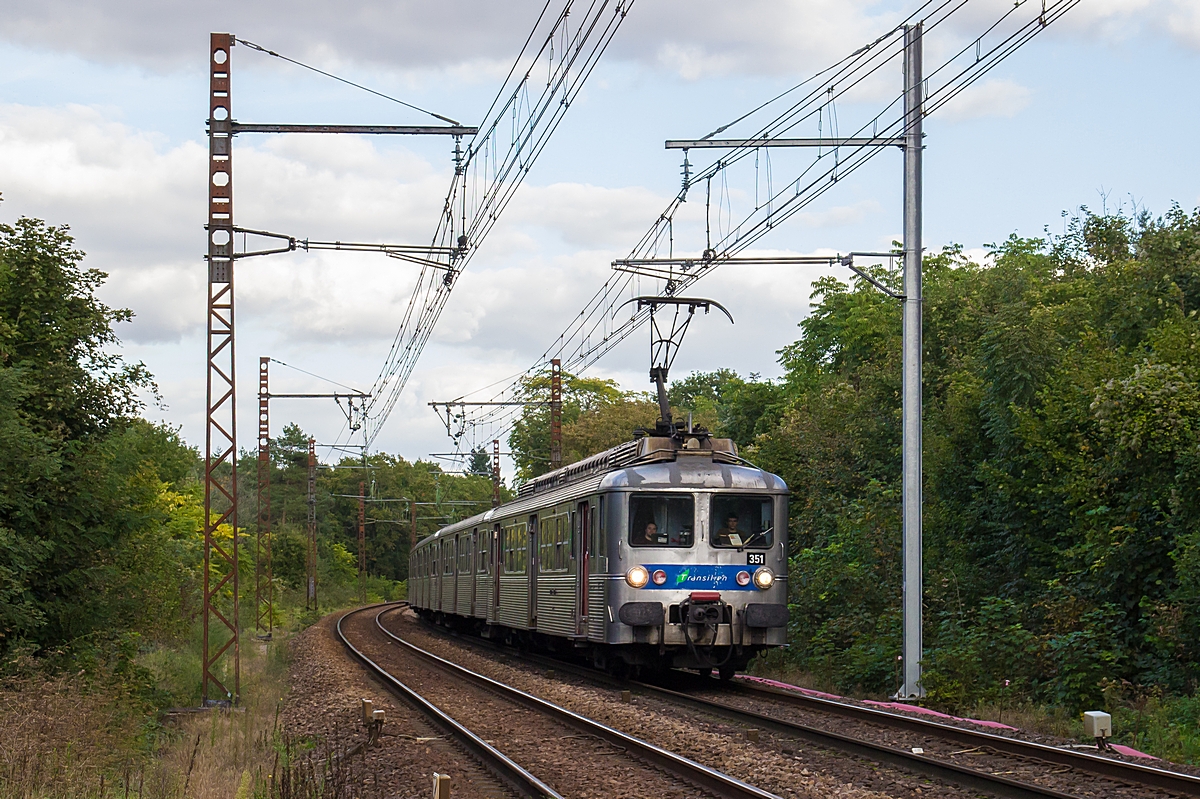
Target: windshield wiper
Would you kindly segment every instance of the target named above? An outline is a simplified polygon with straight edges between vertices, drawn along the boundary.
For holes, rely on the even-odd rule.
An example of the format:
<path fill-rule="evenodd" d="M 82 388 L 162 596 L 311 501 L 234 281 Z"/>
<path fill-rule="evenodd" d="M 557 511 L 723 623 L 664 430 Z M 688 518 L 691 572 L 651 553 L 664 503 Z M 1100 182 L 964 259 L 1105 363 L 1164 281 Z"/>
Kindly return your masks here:
<path fill-rule="evenodd" d="M 752 535 L 741 544 L 736 550 L 740 553 L 755 540 L 765 534 L 769 530 L 763 530 Z"/>

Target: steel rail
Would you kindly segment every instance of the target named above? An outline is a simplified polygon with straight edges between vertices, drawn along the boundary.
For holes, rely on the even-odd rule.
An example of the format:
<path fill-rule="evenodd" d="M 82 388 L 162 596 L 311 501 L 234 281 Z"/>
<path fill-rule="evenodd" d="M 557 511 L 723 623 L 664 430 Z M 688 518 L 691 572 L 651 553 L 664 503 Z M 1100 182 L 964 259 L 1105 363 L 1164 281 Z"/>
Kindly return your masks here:
<path fill-rule="evenodd" d="M 563 799 L 563 797 L 532 774 L 455 720 L 373 661 L 351 643 L 342 628 L 343 621 L 351 616 L 381 607 L 380 605 L 372 605 L 345 614 L 338 621 L 336 627 L 337 635 L 354 656 L 359 660 L 394 693 L 414 706 L 465 748 L 490 771 L 521 795 L 535 799 Z"/>
<path fill-rule="evenodd" d="M 1081 799 L 1077 796 L 1053 789 L 1019 781 L 958 765 L 904 749 L 888 746 L 747 710 L 711 700 L 703 699 L 672 690 L 635 682 L 640 690 L 675 704 L 688 706 L 700 711 L 804 740 L 839 751 L 901 768 L 962 787 L 1010 799 Z"/>
<path fill-rule="evenodd" d="M 1200 778 L 1192 775 L 1027 741 L 908 716 L 792 692 L 781 689 L 738 682 L 725 684 L 724 689 L 745 695 L 766 694 L 793 705 L 909 731 L 925 733 L 960 743 L 989 747 L 1003 753 L 1026 757 L 1032 757 L 1099 775 L 1192 796 L 1200 796 Z"/>
<path fill-rule="evenodd" d="M 773 794 L 672 752 L 478 673 L 433 654 L 403 639 L 383 626 L 381 617 L 394 608 L 385 608 L 376 615 L 376 625 L 384 634 L 431 664 L 495 693 L 515 703 L 546 715 L 559 722 L 613 745 L 627 749 L 641 759 L 697 786 L 729 799 L 781 799 Z"/>
<path fill-rule="evenodd" d="M 636 681 L 621 681 L 605 673 L 541 655 L 510 651 L 483 639 L 457 638 L 486 648 L 511 654 L 524 660 L 615 687 L 634 686 L 640 692 L 747 725 L 805 739 L 817 744 L 933 777 L 943 781 L 1013 799 L 1079 799 L 1071 794 L 970 769 L 923 755 L 784 720 L 681 692 Z M 718 683 L 723 690 L 746 694 L 766 694 L 798 706 L 969 745 L 994 749 L 1001 754 L 1030 758 L 1070 767 L 1081 772 L 1186 795 L 1200 796 L 1200 778 L 1185 774 L 963 728 L 766 687 L 750 686 L 743 683 Z"/>

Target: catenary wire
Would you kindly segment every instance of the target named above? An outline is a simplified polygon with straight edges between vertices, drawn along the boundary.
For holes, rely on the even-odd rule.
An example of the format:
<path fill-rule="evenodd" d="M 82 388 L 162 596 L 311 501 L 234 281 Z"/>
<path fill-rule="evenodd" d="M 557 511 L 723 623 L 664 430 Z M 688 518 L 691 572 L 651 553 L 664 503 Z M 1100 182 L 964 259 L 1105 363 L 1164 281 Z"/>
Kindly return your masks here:
<path fill-rule="evenodd" d="M 521 389 L 522 379 L 545 367 L 550 356 L 568 354 L 564 361 L 564 368 L 578 371 L 587 367 L 630 335 L 645 321 L 647 313 L 633 314 L 619 327 L 603 336 L 598 347 L 585 344 L 596 331 L 599 321 L 588 329 L 588 323 L 598 317 L 612 316 L 613 304 L 608 298 L 620 295 L 636 276 L 624 273 L 610 276 L 542 357 L 515 382 L 495 394 L 494 398 L 510 395 Z M 1060 0 L 1046 7 L 1038 19 L 1025 25 L 989 50 L 987 54 L 955 75 L 927 97 L 926 114 L 931 113 L 978 80 L 1033 36 L 1075 6 L 1080 0 Z M 804 189 L 812 192 L 807 201 L 783 206 L 769 217 L 770 227 L 789 217 L 833 186 L 833 181 L 822 184 L 820 176 Z M 744 249 L 765 233 L 764 220 L 748 231 L 740 231 L 744 222 L 729 232 L 725 239 L 734 238 L 722 255 L 726 256 Z M 520 411 L 506 408 L 490 410 L 467 422 L 473 425 L 501 426 L 507 431 L 510 422 Z M 682 200 L 677 197 L 635 248 L 630 257 L 636 257 L 642 249 L 655 243 L 661 223 L 670 221 Z M 839 165 L 838 180 L 844 179 L 885 147 L 879 146 L 871 148 L 859 148 L 859 158 L 844 160 Z M 931 30 L 965 5 L 968 0 L 946 0 L 934 11 L 943 13 L 931 21 L 927 30 Z M 935 77 L 1013 13 L 1011 9 L 966 47 L 929 74 Z M 784 121 L 789 129 L 794 110 L 812 100 L 805 98 L 763 129 L 777 128 Z M 701 278 L 709 269 L 700 274 L 681 278 L 683 288 Z M 884 134 L 904 122 L 900 118 L 884 128 Z M 886 109 L 860 129 L 859 134 L 885 113 Z M 819 94 L 828 82 L 810 91 L 810 96 Z M 747 118 L 748 114 L 717 130 L 722 130 Z M 700 171 L 693 183 L 711 176 Z M 792 190 L 794 180 L 774 197 Z M 731 159 L 726 155 L 717 164 L 724 163 L 726 168 Z M 888 110 L 895 105 L 902 96 L 888 104 Z M 755 109 L 760 111 L 768 102 Z M 947 13 L 943 10 L 954 5 Z M 867 47 L 855 52 L 863 53 Z"/>

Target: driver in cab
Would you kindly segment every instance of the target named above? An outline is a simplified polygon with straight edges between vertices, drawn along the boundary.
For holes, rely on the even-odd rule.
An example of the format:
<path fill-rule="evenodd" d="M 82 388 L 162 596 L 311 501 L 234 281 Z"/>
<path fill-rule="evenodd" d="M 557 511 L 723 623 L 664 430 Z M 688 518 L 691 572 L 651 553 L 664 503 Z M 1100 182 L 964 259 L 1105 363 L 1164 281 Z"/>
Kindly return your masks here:
<path fill-rule="evenodd" d="M 646 524 L 641 537 L 637 544 L 644 546 L 651 546 L 660 544 L 657 525 L 652 521 Z"/>
<path fill-rule="evenodd" d="M 738 516 L 735 514 L 729 514 L 725 521 L 724 526 L 716 531 L 715 540 L 715 545 L 719 547 L 739 547 L 743 545 L 743 538 L 738 529 Z"/>

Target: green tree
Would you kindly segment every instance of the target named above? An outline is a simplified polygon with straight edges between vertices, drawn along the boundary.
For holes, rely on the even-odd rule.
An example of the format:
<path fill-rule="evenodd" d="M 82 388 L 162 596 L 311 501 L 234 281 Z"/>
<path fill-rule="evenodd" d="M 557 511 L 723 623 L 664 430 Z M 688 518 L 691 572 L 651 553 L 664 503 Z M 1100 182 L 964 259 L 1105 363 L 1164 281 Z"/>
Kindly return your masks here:
<path fill-rule="evenodd" d="M 1200 648 L 1197 535 L 1200 522 L 1196 418 L 1200 418 L 1200 214 L 1173 209 L 1160 219 L 1093 215 L 1083 209 L 1061 237 L 1009 240 L 996 247 L 987 264 L 972 263 L 954 246 L 925 262 L 925 499 L 927 642 L 932 696 L 950 705 L 993 697 L 1002 678 L 1024 697 L 1074 706 L 1099 701 L 1102 678 L 1186 690 L 1196 682 Z M 786 378 L 775 388 L 722 376 L 721 389 L 690 390 L 715 405 L 720 427 L 743 443 L 759 464 L 781 474 L 792 488 L 793 658 L 834 684 L 881 692 L 893 690 L 898 597 L 900 316 L 899 304 L 862 282 L 850 286 L 828 277 L 815 285 L 813 313 L 801 323 L 801 339 L 780 351 Z"/>
<path fill-rule="evenodd" d="M 537 404 L 526 406 L 516 421 L 509 436 L 509 445 L 517 470 L 518 479 L 526 481 L 550 470 L 550 411 L 548 404 L 550 399 L 551 379 L 549 369 L 523 379 L 517 394 L 520 400 Z M 622 393 L 615 381 L 580 377 L 564 372 L 561 377 L 562 385 L 562 420 L 564 427 L 578 421 L 581 415 L 622 400 Z M 573 460 L 564 453 L 564 464 Z M 625 435 L 632 435 L 632 425 Z"/>
<path fill-rule="evenodd" d="M 471 451 L 466 471 L 470 474 L 474 475 L 491 477 L 492 471 L 492 460 L 491 456 L 487 451 L 486 447 L 481 446 Z"/>
<path fill-rule="evenodd" d="M 0 650 L 23 638 L 44 645 L 66 643 L 101 631 L 108 634 L 130 629 L 161 630 L 171 625 L 153 616 L 165 601 L 179 608 L 179 580 L 186 580 L 189 534 L 173 490 L 194 475 L 195 456 L 173 432 L 135 418 L 142 405 L 138 392 L 156 393 L 142 364 L 126 364 L 114 350 L 118 342 L 112 325 L 131 318 L 130 311 L 110 309 L 94 296 L 105 275 L 85 267 L 67 230 L 24 217 L 12 225 L 0 225 Z"/>

